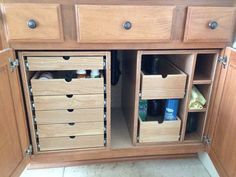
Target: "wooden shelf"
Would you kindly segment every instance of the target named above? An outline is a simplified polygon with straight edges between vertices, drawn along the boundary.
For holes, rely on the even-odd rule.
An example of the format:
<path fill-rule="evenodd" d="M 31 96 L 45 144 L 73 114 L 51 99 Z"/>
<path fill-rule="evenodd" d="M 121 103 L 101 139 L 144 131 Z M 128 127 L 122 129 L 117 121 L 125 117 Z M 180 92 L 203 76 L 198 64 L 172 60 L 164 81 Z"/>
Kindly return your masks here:
<path fill-rule="evenodd" d="M 186 142 L 187 141 L 192 142 L 195 141 L 193 142 L 197 141 L 197 142 L 201 141 L 201 138 L 197 132 L 192 132 L 194 133 L 186 133 L 185 136 L 184 141 Z"/>
<path fill-rule="evenodd" d="M 202 109 L 189 109 L 188 112 L 206 112 L 207 108 L 205 107 Z"/>
<path fill-rule="evenodd" d="M 208 77 L 204 75 L 199 73 L 195 73 L 193 81 L 193 84 L 197 85 L 202 84 L 211 84 L 212 82 L 211 78 Z"/>

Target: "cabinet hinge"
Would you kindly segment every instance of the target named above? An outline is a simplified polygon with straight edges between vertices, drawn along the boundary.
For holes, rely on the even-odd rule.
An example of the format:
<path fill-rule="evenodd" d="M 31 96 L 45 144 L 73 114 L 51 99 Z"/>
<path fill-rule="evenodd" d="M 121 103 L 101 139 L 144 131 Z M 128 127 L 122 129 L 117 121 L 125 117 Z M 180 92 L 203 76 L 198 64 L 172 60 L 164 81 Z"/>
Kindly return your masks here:
<path fill-rule="evenodd" d="M 207 145 L 211 145 L 211 139 L 207 136 L 203 136 L 203 142 Z"/>
<path fill-rule="evenodd" d="M 25 156 L 26 154 L 27 156 L 32 155 L 33 151 L 32 145 L 30 144 L 26 150 L 25 152 Z"/>
<path fill-rule="evenodd" d="M 226 68 L 227 63 L 228 59 L 227 56 L 219 56 L 218 58 L 218 62 L 222 64 L 224 69 Z"/>
<path fill-rule="evenodd" d="M 12 73 L 19 65 L 19 60 L 17 59 L 9 58 L 9 66 Z"/>

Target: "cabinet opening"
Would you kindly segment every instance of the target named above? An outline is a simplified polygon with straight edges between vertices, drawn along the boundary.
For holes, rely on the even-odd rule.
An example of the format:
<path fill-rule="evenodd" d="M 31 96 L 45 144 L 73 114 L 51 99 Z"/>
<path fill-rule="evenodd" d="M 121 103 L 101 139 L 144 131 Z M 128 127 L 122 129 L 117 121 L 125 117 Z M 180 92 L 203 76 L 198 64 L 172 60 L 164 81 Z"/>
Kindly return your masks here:
<path fill-rule="evenodd" d="M 195 112 L 193 113 L 189 113 L 188 115 L 186 127 L 185 136 L 185 141 L 201 141 L 203 136 L 206 116 L 206 113 L 202 112 Z"/>
<path fill-rule="evenodd" d="M 201 54 L 201 53 L 197 55 L 194 74 L 193 84 L 210 84 L 212 83 L 215 70 L 215 66 L 216 62 L 217 54 L 213 53 L 214 54 Z"/>

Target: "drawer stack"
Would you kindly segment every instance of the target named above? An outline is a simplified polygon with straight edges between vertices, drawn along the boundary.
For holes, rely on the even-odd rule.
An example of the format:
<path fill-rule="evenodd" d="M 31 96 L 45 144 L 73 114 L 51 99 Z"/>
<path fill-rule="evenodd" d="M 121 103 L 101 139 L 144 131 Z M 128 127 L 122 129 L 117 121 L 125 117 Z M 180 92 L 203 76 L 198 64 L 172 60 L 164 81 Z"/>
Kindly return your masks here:
<path fill-rule="evenodd" d="M 57 55 L 54 53 L 49 56 L 29 56 L 25 58 L 25 63 L 27 67 L 29 75 L 29 84 L 32 107 L 32 114 L 34 121 L 35 134 L 37 147 L 37 151 L 47 151 L 68 149 L 81 148 L 99 148 L 106 146 L 107 128 L 107 113 L 108 109 L 106 104 L 109 99 L 107 95 L 107 78 L 109 59 L 107 56 L 96 52 L 87 54 L 80 51 L 80 53 L 72 53 L 72 55 L 62 56 Z M 88 73 L 86 78 L 72 77 L 64 77 L 63 73 L 76 73 L 77 70 L 84 70 Z M 89 74 L 92 70 L 99 70 L 100 74 L 99 78 L 91 78 Z M 40 75 L 46 72 L 52 73 L 55 77 L 47 79 L 41 79 Z"/>

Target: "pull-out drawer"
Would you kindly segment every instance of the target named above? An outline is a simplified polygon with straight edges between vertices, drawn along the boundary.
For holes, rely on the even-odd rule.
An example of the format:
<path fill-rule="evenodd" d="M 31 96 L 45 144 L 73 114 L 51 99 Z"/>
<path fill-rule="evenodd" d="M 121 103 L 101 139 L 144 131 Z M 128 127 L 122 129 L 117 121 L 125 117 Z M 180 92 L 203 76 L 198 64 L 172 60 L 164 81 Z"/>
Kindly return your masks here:
<path fill-rule="evenodd" d="M 99 94 L 95 95 L 75 95 L 55 96 L 34 96 L 34 102 L 35 110 L 45 110 L 70 109 L 96 108 L 103 108 L 104 106 L 104 94 Z"/>
<path fill-rule="evenodd" d="M 100 134 L 104 134 L 104 122 L 87 122 L 77 123 L 71 122 L 73 123 L 63 124 L 50 124 L 38 125 L 38 134 L 39 138 L 50 137 L 73 136 L 86 135 L 93 135 Z"/>
<path fill-rule="evenodd" d="M 172 37 L 172 24 L 175 6 L 151 6 L 111 5 L 77 5 L 76 8 L 78 42 L 85 43 L 99 43 L 122 42 L 163 42 L 170 41 Z"/>
<path fill-rule="evenodd" d="M 31 79 L 32 92 L 34 96 L 47 95 L 56 95 L 75 94 L 82 94 L 80 95 L 87 94 L 100 94 L 104 93 L 104 79 L 102 78 L 84 78 L 68 80 L 64 79 L 51 79 L 43 80 L 37 79 L 33 78 L 35 79 Z"/>
<path fill-rule="evenodd" d="M 63 137 L 45 138 L 39 138 L 40 150 L 41 151 L 62 150 L 65 149 L 86 148 L 91 148 L 100 147 L 104 146 L 104 136 L 102 135 L 88 135 L 86 136 L 73 136 Z"/>
<path fill-rule="evenodd" d="M 27 57 L 27 63 L 29 71 L 40 71 L 59 70 L 81 70 L 79 69 L 88 70 L 99 69 L 103 69 L 103 56 L 63 56 L 49 56 L 47 57 Z"/>
<path fill-rule="evenodd" d="M 3 4 L 2 9 L 4 24 L 6 32 L 6 36 L 8 41 L 34 42 L 43 42 L 62 41 L 63 39 L 62 21 L 61 16 L 61 10 L 59 4 L 41 4 L 13 3 Z"/>
<path fill-rule="evenodd" d="M 37 122 L 37 124 L 54 124 L 61 123 L 80 122 L 84 122 L 103 121 L 104 119 L 104 108 L 95 108 L 93 109 L 77 109 L 59 110 L 40 111 L 35 111 L 36 118 Z"/>
<path fill-rule="evenodd" d="M 152 142 L 165 142 L 178 141 L 180 136 L 180 133 L 181 121 L 178 117 L 178 120 L 168 121 L 164 121 L 164 122 L 160 124 L 156 121 L 142 121 L 140 117 L 139 120 L 139 143 Z"/>
<path fill-rule="evenodd" d="M 187 42 L 230 42 L 233 38 L 235 19 L 235 8 L 233 7 L 188 7 L 187 19 L 185 31 L 184 41 Z"/>
<path fill-rule="evenodd" d="M 180 70 L 169 62 L 163 62 L 161 67 L 164 71 L 163 70 L 164 75 L 148 75 L 142 72 L 141 73 L 141 95 L 142 99 L 164 99 L 179 98 L 183 98 L 185 93 L 185 87 L 186 83 L 187 75 Z"/>

